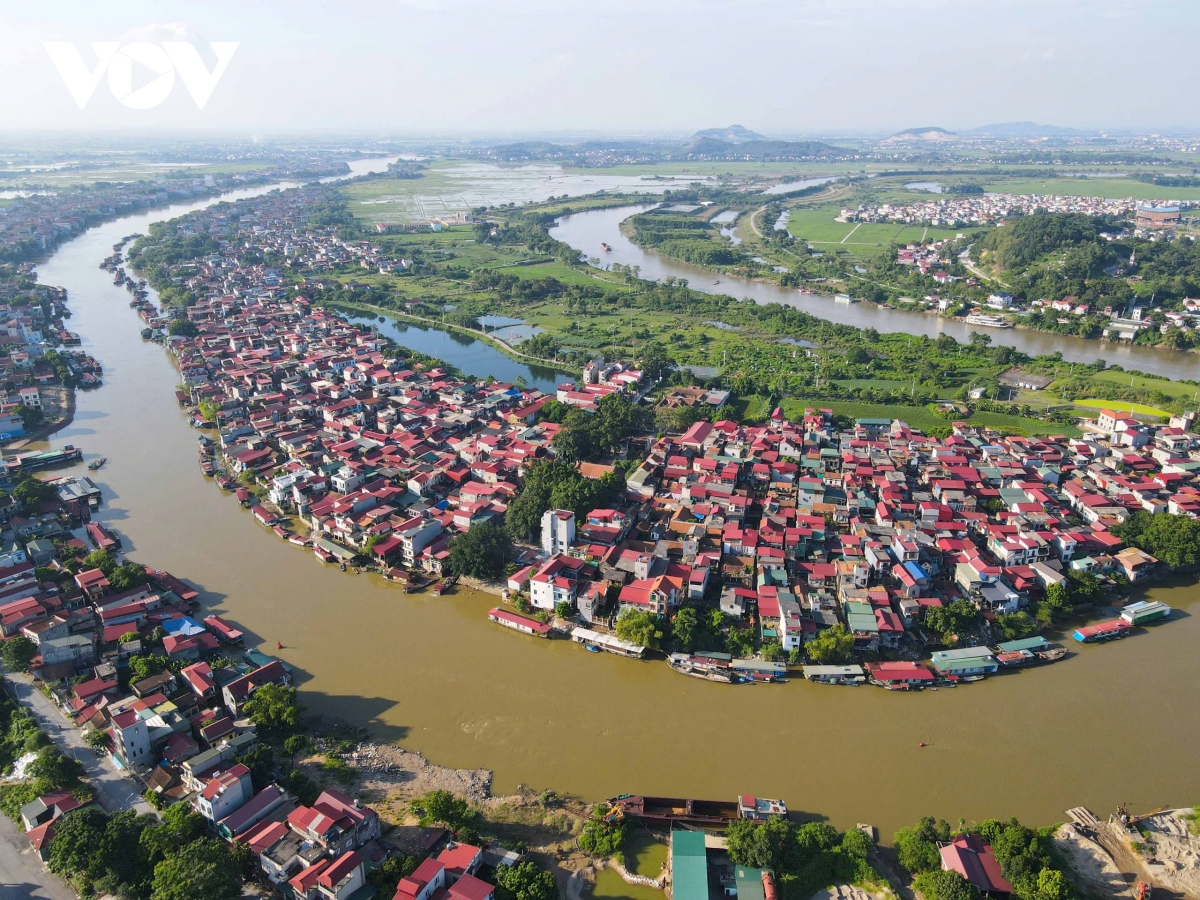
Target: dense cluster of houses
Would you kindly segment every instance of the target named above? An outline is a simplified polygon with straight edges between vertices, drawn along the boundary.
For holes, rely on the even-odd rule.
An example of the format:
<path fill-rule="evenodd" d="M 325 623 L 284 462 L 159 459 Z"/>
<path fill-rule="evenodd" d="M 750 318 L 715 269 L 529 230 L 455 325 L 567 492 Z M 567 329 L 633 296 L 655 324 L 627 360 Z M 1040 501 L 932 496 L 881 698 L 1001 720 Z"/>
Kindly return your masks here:
<path fill-rule="evenodd" d="M 265 684 L 290 684 L 291 670 L 281 661 L 242 647 L 243 633 L 217 615 L 195 618 L 197 592 L 165 571 L 147 570 L 147 583 L 117 594 L 99 569 L 80 571 L 69 586 L 53 588 L 32 581 L 33 562 L 24 559 L 0 571 L 0 620 L 5 638 L 23 634 L 38 646 L 30 671 L 49 685 L 64 714 L 86 733 L 95 729 L 109 736 L 108 754 L 117 767 L 134 772 L 164 804 L 187 803 L 221 838 L 246 844 L 257 859 L 262 878 L 292 900 L 354 900 L 375 894 L 366 876 L 392 854 L 425 856 L 414 873 L 401 881 L 396 900 L 491 900 L 496 888 L 483 878 L 498 865 L 511 865 L 518 857 L 501 849 L 452 843 L 445 829 L 423 829 L 403 847 L 382 838 L 378 813 L 335 789 L 326 789 L 308 806 L 276 782 L 257 787 L 243 757 L 258 744 L 257 728 L 245 715 L 246 702 Z M 66 790 L 37 797 L 20 811 L 30 845 L 46 860 L 59 818 L 86 805 Z M 161 645 L 151 649 L 168 657 L 169 668 L 126 685 L 130 659 L 142 655 L 161 634 Z"/>
<path fill-rule="evenodd" d="M 787 422 L 778 411 L 765 426 L 700 421 L 685 433 L 650 442 L 644 463 L 627 473 L 624 502 L 585 513 L 551 509 L 543 520 L 542 548 L 529 548 L 505 588 L 538 610 L 567 605 L 588 624 L 608 624 L 624 608 L 667 614 L 683 603 L 717 596 L 728 615 L 758 625 L 761 638 L 795 650 L 836 622 L 849 627 L 863 650 L 890 650 L 906 643 L 928 609 L 964 596 L 989 614 L 1017 611 L 1072 569 L 1142 581 L 1155 563 L 1121 544 L 1107 529 L 1134 509 L 1191 511 L 1194 437 L 1189 417 L 1159 429 L 1102 414 L 1084 439 L 1005 437 L 962 423 L 944 441 L 925 437 L 900 421 L 861 419 L 851 431 L 836 431 L 830 411 L 810 410 L 801 422 Z M 402 359 L 378 334 L 308 303 L 303 282 L 289 294 L 278 271 L 236 262 L 239 244 L 309 240 L 305 253 L 355 254 L 362 247 L 323 251 L 334 239 L 305 227 L 300 200 L 280 197 L 252 207 L 235 220 L 213 209 L 179 227 L 210 230 L 228 244 L 224 253 L 179 267 L 174 276 L 201 299 L 185 311 L 199 334 L 170 340 L 186 386 L 179 401 L 217 411 L 220 453 L 231 476 L 253 475 L 269 502 L 242 494 L 261 522 L 333 563 L 370 557 L 401 578 L 413 570 L 439 575 L 452 537 L 483 521 L 502 520 L 531 462 L 550 456 L 558 426 L 537 416 L 547 396 L 508 384 L 472 382 Z M 626 366 L 596 361 L 577 383 L 561 385 L 556 398 L 589 410 L 609 391 L 637 391 L 642 375 Z M 302 518 L 310 534 L 293 536 L 281 521 L 285 515 Z M 599 478 L 612 467 L 583 463 L 582 475 Z"/>
<path fill-rule="evenodd" d="M 1136 202 L 1132 199 L 1115 200 L 1096 197 L 1080 197 L 1055 195 L 983 193 L 946 195 L 933 199 L 902 203 L 862 204 L 852 209 L 842 209 L 836 221 L 859 222 L 925 224 L 937 227 L 963 227 L 993 224 L 1011 216 L 1027 215 L 1040 208 L 1052 213 L 1078 213 L 1096 216 L 1110 215 L 1124 216 L 1134 212 Z"/>

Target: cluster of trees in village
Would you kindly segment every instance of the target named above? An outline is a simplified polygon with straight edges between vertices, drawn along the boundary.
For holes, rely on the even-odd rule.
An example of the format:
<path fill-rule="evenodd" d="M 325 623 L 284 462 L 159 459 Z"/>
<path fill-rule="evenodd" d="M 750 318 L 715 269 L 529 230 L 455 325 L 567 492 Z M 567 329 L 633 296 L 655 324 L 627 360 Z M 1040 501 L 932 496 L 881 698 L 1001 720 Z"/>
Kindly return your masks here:
<path fill-rule="evenodd" d="M 228 844 L 206 835 L 205 821 L 186 804 L 175 804 L 159 816 L 128 811 L 112 815 L 92 806 L 67 813 L 56 825 L 49 853 L 49 869 L 72 883 L 85 896 L 111 894 L 135 900 L 189 900 L 201 896 L 211 900 L 235 900 L 242 895 L 242 879 L 254 862 L 253 854 L 245 844 Z"/>
<path fill-rule="evenodd" d="M 915 879 L 915 886 L 927 900 L 982 900 L 982 894 L 957 872 L 942 870 L 939 845 L 949 842 L 955 834 L 975 834 L 991 845 L 1004 877 L 1014 887 L 1013 900 L 1071 900 L 1078 895 L 1058 863 L 1052 847 L 1053 828 L 1034 830 L 1021 825 L 1015 818 L 1006 822 L 990 819 L 968 828 L 962 823 L 954 831 L 946 821 L 925 817 L 913 826 L 898 829 L 894 838 L 898 861 Z"/>
<path fill-rule="evenodd" d="M 1113 534 L 1129 545 L 1145 551 L 1171 569 L 1193 569 L 1200 561 L 1200 521 L 1186 515 L 1166 513 L 1153 514 L 1139 510 L 1131 515 L 1125 522 L 1114 526 L 1110 529 Z"/>
<path fill-rule="evenodd" d="M 883 883 L 885 879 L 867 862 L 874 843 L 862 830 L 853 829 L 840 833 L 831 825 L 821 822 L 797 824 L 784 817 L 771 817 L 763 822 L 742 819 L 731 822 L 726 833 L 728 852 L 735 864 L 767 869 L 774 873 L 784 897 L 808 897 L 823 888 L 838 884 L 870 885 Z"/>

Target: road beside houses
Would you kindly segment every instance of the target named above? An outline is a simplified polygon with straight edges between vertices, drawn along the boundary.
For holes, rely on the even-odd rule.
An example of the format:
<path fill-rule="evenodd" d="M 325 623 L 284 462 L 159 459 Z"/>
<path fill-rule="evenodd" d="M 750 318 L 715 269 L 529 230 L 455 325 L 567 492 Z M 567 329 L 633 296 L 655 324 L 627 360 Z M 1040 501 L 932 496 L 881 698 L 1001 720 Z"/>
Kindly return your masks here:
<path fill-rule="evenodd" d="M 85 744 L 79 731 L 69 723 L 55 705 L 35 688 L 28 676 L 6 673 L 3 677 L 11 694 L 35 715 L 39 725 L 61 750 L 79 761 L 84 767 L 86 779 L 95 790 L 99 802 L 107 812 L 117 812 L 132 808 L 140 814 L 153 814 L 154 810 L 142 799 L 135 781 L 115 770 L 102 754 L 98 754 Z"/>
<path fill-rule="evenodd" d="M 36 852 L 18 826 L 6 817 L 0 815 L 0 896 L 10 900 L 77 900 L 77 895 L 65 886 L 63 882 L 44 868 Z"/>

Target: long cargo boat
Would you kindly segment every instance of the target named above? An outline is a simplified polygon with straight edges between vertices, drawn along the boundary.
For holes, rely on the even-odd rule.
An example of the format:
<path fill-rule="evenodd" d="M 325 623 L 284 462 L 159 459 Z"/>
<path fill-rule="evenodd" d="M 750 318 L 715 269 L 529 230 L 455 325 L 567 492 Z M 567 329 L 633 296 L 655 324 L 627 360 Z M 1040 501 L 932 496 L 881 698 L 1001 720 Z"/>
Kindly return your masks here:
<path fill-rule="evenodd" d="M 993 649 L 996 660 L 1002 668 L 1009 669 L 1034 666 L 1062 659 L 1067 654 L 1065 649 L 1050 643 L 1043 637 L 1039 636 L 997 644 Z"/>
<path fill-rule="evenodd" d="M 1093 625 L 1079 628 L 1073 634 L 1074 639 L 1082 643 L 1093 643 L 1120 639 L 1126 636 L 1131 630 L 1132 626 L 1122 619 L 1115 619 Z"/>
<path fill-rule="evenodd" d="M 730 802 L 636 795 L 624 795 L 609 801 L 610 808 L 639 819 L 648 825 L 682 825 L 706 828 L 724 828 L 731 822 L 741 819 L 761 821 L 771 817 L 788 815 L 786 804 L 780 800 L 764 799 L 745 794 Z"/>
<path fill-rule="evenodd" d="M 27 453 L 4 459 L 3 463 L 6 474 L 12 475 L 18 472 L 34 470 L 75 462 L 82 459 L 83 453 L 81 449 L 69 445 L 63 449 Z"/>

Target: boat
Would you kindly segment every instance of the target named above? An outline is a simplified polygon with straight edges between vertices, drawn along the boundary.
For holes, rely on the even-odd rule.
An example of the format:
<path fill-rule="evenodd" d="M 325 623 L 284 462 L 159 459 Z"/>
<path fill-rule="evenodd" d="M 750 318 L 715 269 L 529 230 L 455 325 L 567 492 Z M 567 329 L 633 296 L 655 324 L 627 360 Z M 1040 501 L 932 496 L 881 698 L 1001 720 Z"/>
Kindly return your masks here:
<path fill-rule="evenodd" d="M 612 252 L 612 247 L 608 243 L 602 242 L 601 245 L 602 250 L 606 252 Z"/>
<path fill-rule="evenodd" d="M 1132 625 L 1123 619 L 1115 619 L 1093 625 L 1081 627 L 1074 632 L 1072 636 L 1075 640 L 1084 643 L 1094 643 L 1120 639 L 1126 636 L 1132 629 Z"/>
<path fill-rule="evenodd" d="M 92 471 L 99 470 L 107 461 L 105 457 L 101 457 L 88 464 L 87 468 Z"/>
<path fill-rule="evenodd" d="M 151 338 L 153 334 L 153 330 L 150 328 L 143 328 L 140 333 L 142 339 L 147 340 Z"/>
<path fill-rule="evenodd" d="M 718 285 L 721 283 L 719 279 L 713 281 L 713 285 Z"/>
<path fill-rule="evenodd" d="M 972 314 L 967 316 L 964 320 L 966 324 L 998 328 L 1012 328 L 1014 324 L 1004 317 L 981 314 Z"/>
<path fill-rule="evenodd" d="M 834 303 L 846 305 L 856 302 L 856 299 L 847 294 L 836 294 L 834 298 Z"/>
<path fill-rule="evenodd" d="M 1141 601 L 1125 606 L 1120 613 L 1120 618 L 1132 626 L 1138 626 L 1161 619 L 1169 618 L 1172 613 L 1171 607 L 1159 601 Z"/>
<path fill-rule="evenodd" d="M 443 580 L 433 587 L 433 592 L 435 595 L 440 596 L 457 584 L 458 576 L 456 575 Z"/>
<path fill-rule="evenodd" d="M 1052 647 L 1045 650 L 1037 651 L 1035 654 L 1039 662 L 1047 663 L 1062 659 L 1067 653 L 1066 649 L 1061 647 Z"/>
<path fill-rule="evenodd" d="M 602 649 L 594 644 L 588 643 L 583 645 L 588 652 L 597 653 L 603 652 Z"/>
<path fill-rule="evenodd" d="M 712 801 L 635 795 L 610 801 L 610 806 L 621 809 L 626 815 L 635 817 L 648 825 L 687 825 L 699 827 L 724 828 L 731 822 L 740 818 L 738 802 Z"/>
<path fill-rule="evenodd" d="M 668 664 L 673 670 L 689 676 L 711 681 L 726 683 L 732 683 L 734 678 L 729 666 L 707 658 L 690 656 L 682 653 L 671 653 L 668 657 Z M 745 683 L 745 679 L 741 678 L 739 683 Z"/>
<path fill-rule="evenodd" d="M 547 623 L 542 622 L 499 607 L 494 607 L 487 613 L 488 619 L 502 626 L 528 634 L 543 637 L 548 637 L 552 627 Z"/>

